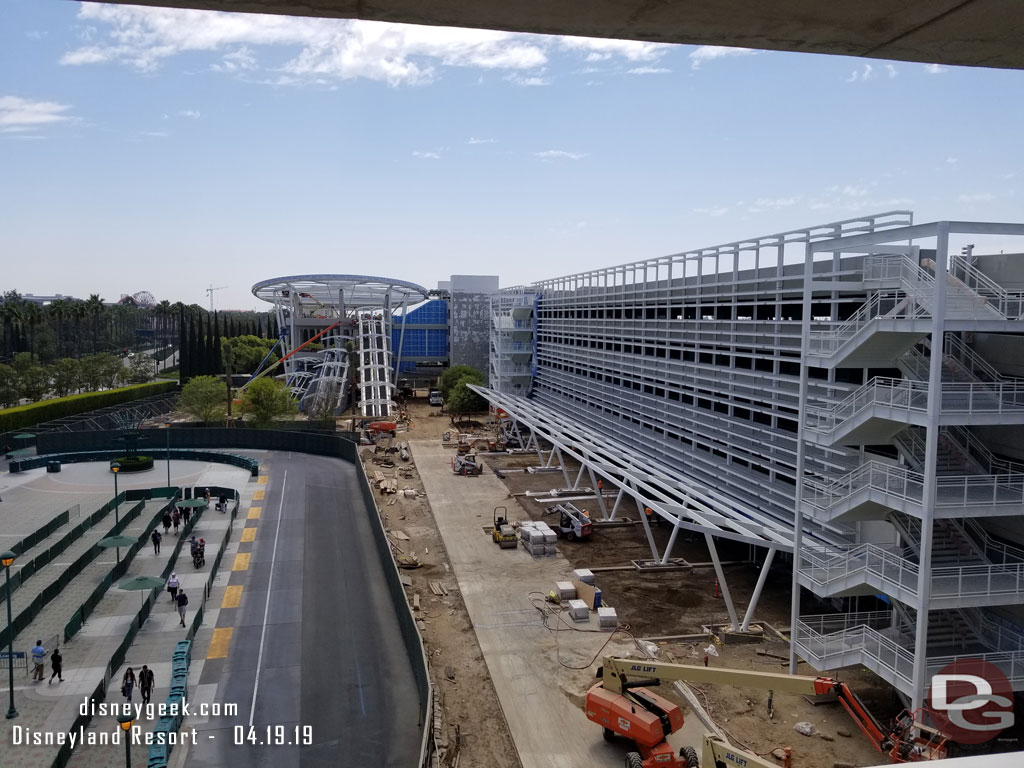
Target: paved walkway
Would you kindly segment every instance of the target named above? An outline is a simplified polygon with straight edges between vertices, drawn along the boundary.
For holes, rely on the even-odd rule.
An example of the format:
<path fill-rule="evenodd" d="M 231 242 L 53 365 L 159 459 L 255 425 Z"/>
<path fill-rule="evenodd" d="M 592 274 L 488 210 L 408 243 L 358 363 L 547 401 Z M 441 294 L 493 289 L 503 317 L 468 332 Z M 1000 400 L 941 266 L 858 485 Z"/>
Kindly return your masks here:
<path fill-rule="evenodd" d="M 571 671 L 559 663 L 559 658 L 568 665 L 583 666 L 596 656 L 609 635 L 605 632 L 558 632 L 559 640 L 541 625 L 538 612 L 529 599 L 529 592 L 548 593 L 556 582 L 571 578 L 572 565 L 561 555 L 534 558 L 522 548 L 500 551 L 482 527 L 490 525 L 493 507 L 507 505 L 512 519 L 528 519 L 528 515 L 508 499 L 506 486 L 489 470 L 476 477 L 463 477 L 450 472 L 451 451 L 435 440 L 408 442 L 420 475 L 509 728 L 524 768 L 620 768 L 627 750 L 624 742 L 606 744 L 599 727 L 587 720 L 582 710 L 582 695 L 593 681 L 593 671 Z M 700 742 L 700 729 L 695 725 L 669 737 L 674 746 Z M 605 648 L 604 653 L 628 655 L 635 650 L 627 640 L 616 638 Z M 597 629 L 594 613 L 589 624 L 579 628 Z M 696 717 L 686 722 L 696 724 Z"/>
<path fill-rule="evenodd" d="M 32 683 L 23 670 L 16 670 L 15 704 L 20 716 L 0 724 L 0 764 L 5 768 L 48 768 L 60 746 L 17 744 L 14 737 L 25 735 L 25 728 L 49 741 L 71 726 L 83 702 L 102 679 L 105 668 L 141 604 L 140 595 L 115 589 L 111 589 L 75 638 L 60 650 L 64 658 L 64 683 Z M 38 522 L 27 534 L 79 499 L 76 490 L 81 488 L 81 497 L 91 500 L 81 508 L 91 512 L 112 496 L 112 488 L 105 491 L 107 468 L 100 463 L 66 466 L 66 472 L 47 476 L 44 470 L 34 470 L 23 475 L 0 475 L 0 487 L 7 486 L 0 509 L 0 522 L 6 527 L 8 517 L 21 521 L 15 524 L 28 528 L 33 514 Z M 155 669 L 157 687 L 151 701 L 162 702 L 168 693 L 171 649 L 185 634 L 169 602 L 159 602 L 128 654 L 126 665 L 138 669 L 145 662 Z M 96 562 L 105 565 L 88 568 L 56 599 L 53 611 L 46 611 L 18 638 L 44 636 L 48 627 L 61 632 L 71 613 L 100 581 L 114 560 L 112 551 L 100 555 Z M 225 465 L 178 461 L 172 462 L 172 482 L 176 485 L 218 485 L 243 490 L 254 485 L 246 471 Z M 160 575 L 175 544 L 172 532 L 157 557 L 150 545 L 141 549 L 126 575 Z M 108 768 L 124 760 L 124 743 L 87 749 L 73 756 L 71 765 Z M 196 572 L 185 549 L 179 575 L 190 596 L 188 621 L 198 606 L 209 566 Z M 213 510 L 205 511 L 196 526 L 195 533 L 218 546 L 228 521 Z M 119 484 L 121 489 L 165 484 L 166 475 L 151 472 Z M 115 716 L 95 717 L 87 733 L 110 734 L 118 730 Z M 141 533 L 162 502 L 152 501 L 127 533 Z M 41 571 L 13 594 L 42 587 L 47 578 Z M 19 493 L 27 508 L 8 515 L 8 502 Z M 109 701 L 119 701 L 120 670 L 110 684 Z M 145 766 L 147 749 L 141 746 L 132 751 L 133 764 Z M 112 514 L 99 528 L 107 530 L 114 523 Z M 149 732 L 156 720 L 139 723 Z M 58 562 L 70 562 L 74 557 L 61 555 Z M 63 616 L 60 606 L 67 602 L 70 609 Z"/>

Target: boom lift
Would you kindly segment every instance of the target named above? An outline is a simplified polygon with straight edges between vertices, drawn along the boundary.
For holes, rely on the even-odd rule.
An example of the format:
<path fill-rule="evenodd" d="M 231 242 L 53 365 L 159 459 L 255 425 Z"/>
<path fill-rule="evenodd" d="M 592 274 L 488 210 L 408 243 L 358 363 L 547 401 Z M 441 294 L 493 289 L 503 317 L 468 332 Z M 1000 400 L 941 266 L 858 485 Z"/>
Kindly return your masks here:
<path fill-rule="evenodd" d="M 912 727 L 899 722 L 894 730 L 883 729 L 846 684 L 829 678 L 743 670 L 735 670 L 605 656 L 597 676 L 602 680 L 590 688 L 586 697 L 585 712 L 588 719 L 602 726 L 607 740 L 621 736 L 633 741 L 639 751 L 627 753 L 625 768 L 679 768 L 774 767 L 776 763 L 732 746 L 715 735 L 705 735 L 700 757 L 694 747 L 685 745 L 676 756 L 666 738 L 683 726 L 683 716 L 679 706 L 647 689 L 671 681 L 685 681 L 732 685 L 769 690 L 769 717 L 772 711 L 774 692 L 819 695 L 834 693 L 856 724 L 878 750 L 899 763 L 941 759 L 946 756 L 946 739 L 933 729 Z"/>

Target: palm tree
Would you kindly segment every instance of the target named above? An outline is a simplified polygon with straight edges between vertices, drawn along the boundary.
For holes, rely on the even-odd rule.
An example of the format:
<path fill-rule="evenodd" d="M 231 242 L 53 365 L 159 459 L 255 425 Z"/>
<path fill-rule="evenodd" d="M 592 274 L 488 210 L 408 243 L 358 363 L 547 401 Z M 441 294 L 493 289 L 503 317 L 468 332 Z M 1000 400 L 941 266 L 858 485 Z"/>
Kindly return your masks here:
<path fill-rule="evenodd" d="M 98 349 L 100 320 L 103 313 L 106 308 L 102 299 L 98 294 L 91 294 L 85 302 L 87 314 L 91 319 L 93 341 L 92 348 L 92 352 L 96 353 Z"/>

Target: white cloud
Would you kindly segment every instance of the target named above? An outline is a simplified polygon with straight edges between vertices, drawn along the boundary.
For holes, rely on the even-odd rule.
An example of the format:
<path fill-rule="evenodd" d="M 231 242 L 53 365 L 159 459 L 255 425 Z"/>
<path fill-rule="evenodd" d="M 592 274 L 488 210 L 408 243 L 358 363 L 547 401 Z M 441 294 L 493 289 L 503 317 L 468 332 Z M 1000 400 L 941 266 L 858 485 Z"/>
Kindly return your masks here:
<path fill-rule="evenodd" d="M 550 84 L 550 80 L 544 78 L 539 76 L 525 76 L 515 73 L 510 73 L 504 77 L 505 80 L 519 86 L 526 87 L 535 87 L 546 86 Z"/>
<path fill-rule="evenodd" d="M 799 197 L 785 197 L 783 198 L 761 198 L 756 200 L 754 205 L 759 208 L 770 208 L 774 209 L 790 207 L 796 204 L 800 199 Z"/>
<path fill-rule="evenodd" d="M 606 39 L 575 37 L 560 37 L 554 39 L 559 47 L 566 50 L 587 52 L 586 61 L 590 62 L 607 60 L 617 56 L 633 62 L 644 62 L 655 61 L 666 53 L 672 46 L 668 44 Z"/>
<path fill-rule="evenodd" d="M 414 157 L 424 159 L 440 159 L 441 155 L 437 152 L 433 151 L 413 151 L 412 154 Z"/>
<path fill-rule="evenodd" d="M 73 118 L 65 114 L 71 106 L 45 101 L 34 101 L 14 96 L 1 96 L 0 101 L 0 132 L 10 133 L 35 130 L 44 125 L 67 121 Z"/>
<path fill-rule="evenodd" d="M 958 201 L 962 203 L 968 203 L 987 202 L 995 199 L 994 195 L 987 193 L 979 193 L 975 194 L 962 194 L 958 196 Z"/>
<path fill-rule="evenodd" d="M 846 80 L 848 82 L 866 81 L 874 78 L 874 70 L 872 64 L 865 64 L 861 70 L 854 70 Z"/>
<path fill-rule="evenodd" d="M 705 207 L 692 209 L 694 212 L 714 217 L 719 217 L 728 212 L 729 208 L 722 206 L 715 206 L 713 207 Z"/>
<path fill-rule="evenodd" d="M 949 164 L 955 164 L 958 162 L 958 158 L 953 156 L 950 156 L 946 158 L 946 163 Z"/>
<path fill-rule="evenodd" d="M 506 71 L 517 75 L 508 79 L 518 85 L 534 86 L 548 84 L 540 75 L 552 51 L 576 52 L 593 61 L 618 57 L 630 62 L 654 62 L 672 47 L 666 44 L 521 34 L 498 31 L 397 24 L 356 20 L 338 20 L 82 3 L 78 15 L 83 46 L 66 52 L 60 62 L 68 66 L 112 62 L 149 72 L 173 57 L 190 51 L 220 54 L 220 60 L 209 67 L 216 71 L 230 73 L 260 69 L 259 52 L 271 46 L 291 48 L 284 64 L 262 65 L 276 74 L 261 82 L 286 85 L 364 78 L 388 83 L 393 86 L 427 84 L 437 79 L 441 67 L 460 67 Z"/>
<path fill-rule="evenodd" d="M 924 67 L 926 73 L 934 75 L 941 74 L 947 72 L 948 68 L 935 63 L 924 64 Z"/>
<path fill-rule="evenodd" d="M 691 67 L 698 70 L 705 62 L 725 57 L 736 56 L 754 55 L 761 52 L 752 49 L 705 45 L 699 47 L 690 53 Z"/>
<path fill-rule="evenodd" d="M 566 159 L 577 160 L 582 159 L 588 155 L 585 153 L 579 153 L 560 150 L 548 150 L 534 153 L 536 157 L 546 160 Z"/>
<path fill-rule="evenodd" d="M 639 67 L 628 70 L 628 74 L 644 75 L 653 74 L 662 74 L 669 73 L 672 71 L 666 68 L 650 67 L 645 66 L 643 67 Z"/>
<path fill-rule="evenodd" d="M 481 138 L 472 137 L 466 142 L 471 145 L 489 144 L 497 143 L 497 140 L 492 138 L 485 139 Z"/>
<path fill-rule="evenodd" d="M 888 75 L 890 79 L 896 77 L 898 73 L 897 69 L 891 64 L 886 64 L 886 68 Z"/>
<path fill-rule="evenodd" d="M 251 71 L 258 68 L 257 60 L 248 47 L 243 45 L 238 49 L 224 55 L 220 64 L 214 64 L 210 66 L 213 71 L 226 72 Z"/>
<path fill-rule="evenodd" d="M 193 120 L 198 120 L 201 116 L 199 110 L 184 110 L 177 113 L 181 116 L 189 118 Z"/>
<path fill-rule="evenodd" d="M 863 197 L 868 194 L 868 190 L 866 187 L 858 185 L 846 185 L 841 190 L 842 195 L 849 197 Z"/>

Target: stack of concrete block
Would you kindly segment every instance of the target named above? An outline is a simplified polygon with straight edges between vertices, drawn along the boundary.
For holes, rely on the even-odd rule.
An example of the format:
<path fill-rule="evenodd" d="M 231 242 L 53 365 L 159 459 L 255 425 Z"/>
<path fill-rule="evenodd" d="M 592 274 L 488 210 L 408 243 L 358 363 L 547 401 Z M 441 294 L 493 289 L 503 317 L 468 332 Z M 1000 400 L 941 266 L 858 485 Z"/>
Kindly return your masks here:
<path fill-rule="evenodd" d="M 573 572 L 572 577 L 586 584 L 595 585 L 595 580 L 594 575 L 591 570 L 583 568 L 585 569 L 575 569 Z"/>
<path fill-rule="evenodd" d="M 520 538 L 523 543 L 523 547 L 534 556 L 556 555 L 556 545 L 557 535 L 544 521 L 527 521 L 520 524 Z"/>
<path fill-rule="evenodd" d="M 603 606 L 597 609 L 599 628 L 606 629 L 614 629 L 618 624 L 616 611 L 613 607 Z"/>
<path fill-rule="evenodd" d="M 571 582 L 565 581 L 560 582 L 556 582 L 554 591 L 561 601 L 565 601 L 578 598 L 576 589 Z"/>
<path fill-rule="evenodd" d="M 584 601 L 577 599 L 571 599 L 568 603 L 568 613 L 574 622 L 589 621 L 589 608 Z"/>

